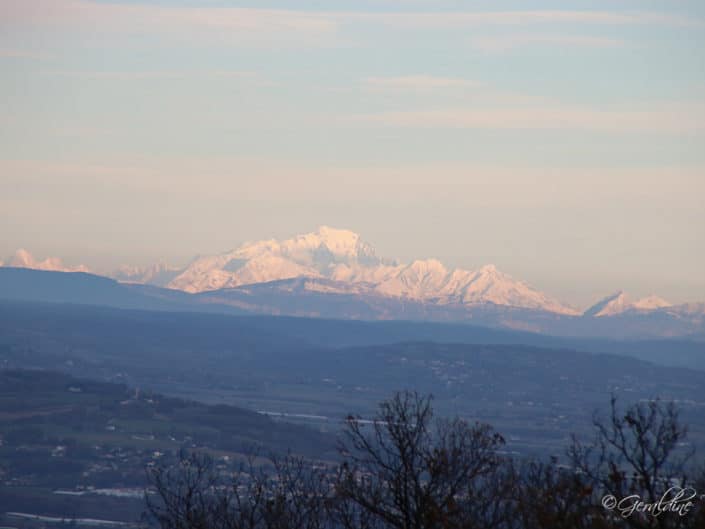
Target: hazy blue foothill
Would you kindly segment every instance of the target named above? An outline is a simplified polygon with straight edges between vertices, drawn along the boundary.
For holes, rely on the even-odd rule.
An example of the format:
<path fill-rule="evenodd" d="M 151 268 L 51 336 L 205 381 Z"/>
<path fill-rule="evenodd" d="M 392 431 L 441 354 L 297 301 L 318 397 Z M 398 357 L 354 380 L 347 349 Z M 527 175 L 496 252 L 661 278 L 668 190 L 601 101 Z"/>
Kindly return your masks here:
<path fill-rule="evenodd" d="M 227 314 L 278 314 L 308 317 L 362 320 L 406 320 L 419 322 L 421 327 L 434 321 L 447 323 L 460 322 L 464 325 L 440 327 L 448 330 L 479 326 L 501 330 L 529 340 L 538 333 L 517 331 L 506 327 L 506 318 L 529 322 L 547 330 L 540 333 L 566 337 L 658 339 L 666 334 L 694 341 L 703 341 L 702 316 L 699 310 L 689 319 L 665 311 L 631 312 L 600 318 L 558 315 L 539 310 L 532 310 L 486 304 L 475 307 L 458 307 L 458 313 L 451 307 L 430 307 L 424 303 L 405 300 L 400 301 L 384 297 L 371 297 L 348 294 L 302 291 L 294 288 L 308 279 L 299 278 L 242 287 L 190 294 L 186 292 L 149 285 L 121 283 L 109 278 L 78 272 L 69 273 L 0 267 L 0 299 L 86 304 L 138 309 L 201 312 L 215 312 Z M 391 326 L 409 324 L 390 322 Z M 380 318 L 380 311 L 387 316 Z"/>
<path fill-rule="evenodd" d="M 591 414 L 613 390 L 633 398 L 651 398 L 658 395 L 688 403 L 688 413 L 699 418 L 705 394 L 705 377 L 695 364 L 702 359 L 702 344 L 679 341 L 642 342 L 570 341 L 533 336 L 535 344 L 529 344 L 531 335 L 469 327 L 407 322 L 362 322 L 116 309 L 103 307 L 6 301 L 0 304 L 1 346 L 3 367 L 60 370 L 77 376 L 102 378 L 206 402 L 235 404 L 266 412 L 322 416 L 328 419 L 316 425 L 334 429 L 338 419 L 350 411 L 369 415 L 386 394 L 413 384 L 416 389 L 435 394 L 441 411 L 495 422 L 504 429 L 547 449 L 575 429 L 588 425 Z M 550 421 L 556 439 L 539 441 L 548 431 L 544 426 L 534 430 L 533 422 Z M 661 364 L 636 358 L 666 350 L 678 352 L 662 354 Z M 690 367 L 668 367 L 676 356 Z M 697 433 L 699 420 L 692 426 Z"/>

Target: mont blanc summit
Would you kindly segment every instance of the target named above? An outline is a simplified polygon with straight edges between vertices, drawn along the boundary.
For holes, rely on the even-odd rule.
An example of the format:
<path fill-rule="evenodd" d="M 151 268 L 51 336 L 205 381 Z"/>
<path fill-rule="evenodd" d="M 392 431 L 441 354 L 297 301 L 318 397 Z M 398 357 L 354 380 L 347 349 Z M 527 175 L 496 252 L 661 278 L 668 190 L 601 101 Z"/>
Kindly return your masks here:
<path fill-rule="evenodd" d="M 376 257 L 372 247 L 361 241 L 360 236 L 351 231 L 334 229 L 324 226 L 314 232 L 297 236 L 283 241 L 267 240 L 245 243 L 236 249 L 219 255 L 198 257 L 168 284 L 169 287 L 190 292 L 199 292 L 299 277 L 324 278 L 336 278 L 337 269 L 345 274 L 344 270 L 378 266 L 383 263 Z"/>

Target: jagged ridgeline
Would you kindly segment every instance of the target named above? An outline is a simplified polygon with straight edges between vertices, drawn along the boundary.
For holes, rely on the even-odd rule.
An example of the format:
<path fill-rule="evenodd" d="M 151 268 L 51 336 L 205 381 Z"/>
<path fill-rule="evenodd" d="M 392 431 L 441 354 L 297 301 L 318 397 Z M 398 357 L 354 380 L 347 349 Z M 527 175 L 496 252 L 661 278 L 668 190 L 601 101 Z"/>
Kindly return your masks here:
<path fill-rule="evenodd" d="M 197 257 L 184 267 L 174 267 L 160 263 L 146 267 L 123 267 L 109 274 L 122 283 L 133 285 L 132 293 L 150 298 L 148 308 L 174 308 L 181 304 L 192 310 L 213 310 L 314 317 L 380 320 L 398 319 L 461 322 L 557 335 L 624 338 L 685 337 L 701 340 L 705 334 L 705 304 L 672 304 L 656 295 L 634 300 L 620 290 L 584 310 L 576 309 L 488 264 L 475 270 L 448 269 L 439 260 L 429 259 L 403 263 L 382 257 L 355 232 L 322 226 L 314 232 L 283 240 L 266 240 L 243 244 L 234 250 L 217 255 Z M 57 257 L 38 261 L 23 249 L 6 261 L 5 266 L 57 271 L 87 272 L 84 266 L 65 267 Z M 138 285 L 149 287 L 139 290 Z"/>

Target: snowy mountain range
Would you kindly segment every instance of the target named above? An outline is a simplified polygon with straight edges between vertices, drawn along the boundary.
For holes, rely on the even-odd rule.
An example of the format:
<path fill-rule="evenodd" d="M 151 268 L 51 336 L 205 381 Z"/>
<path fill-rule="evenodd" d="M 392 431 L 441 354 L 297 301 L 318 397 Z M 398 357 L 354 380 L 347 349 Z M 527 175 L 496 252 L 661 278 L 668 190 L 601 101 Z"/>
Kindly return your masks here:
<path fill-rule="evenodd" d="M 4 261 L 0 261 L 0 266 L 10 267 L 25 268 L 49 271 L 76 272 L 89 272 L 88 268 L 82 265 L 76 266 L 67 266 L 57 257 L 52 257 L 41 260 L 35 259 L 26 249 L 19 249 L 10 257 Z"/>
<path fill-rule="evenodd" d="M 455 320 L 485 318 L 488 314 L 502 325 L 533 330 L 545 328 L 546 317 L 569 318 L 588 317 L 592 320 L 611 319 L 621 315 L 637 315 L 658 314 L 671 319 L 700 317 L 705 311 L 702 305 L 674 305 L 656 296 L 633 300 L 622 291 L 610 295 L 584 311 L 580 311 L 502 272 L 492 265 L 486 265 L 476 270 L 449 269 L 436 259 L 417 260 L 407 264 L 377 256 L 375 249 L 354 232 L 322 226 L 315 231 L 284 240 L 268 240 L 249 242 L 222 254 L 197 257 L 182 269 L 161 263 L 146 267 L 122 267 L 108 275 L 118 281 L 163 287 L 198 295 L 200 300 L 210 303 L 223 303 L 248 310 L 275 314 L 328 315 L 332 317 L 381 318 L 389 319 L 405 317 Z M 25 250 L 19 250 L 4 265 L 8 266 L 58 271 L 88 271 L 85 266 L 66 267 L 57 257 L 38 261 Z"/>
<path fill-rule="evenodd" d="M 270 240 L 247 243 L 232 251 L 217 255 L 197 258 L 167 284 L 168 287 L 192 293 L 210 291 L 302 277 L 307 278 L 306 288 L 320 292 L 330 289 L 332 280 L 338 293 L 364 293 L 443 305 L 454 304 L 474 305 L 488 303 L 541 310 L 562 314 L 576 314 L 575 310 L 488 265 L 474 271 L 460 269 L 450 270 L 435 259 L 417 260 L 407 265 L 378 257 L 374 249 L 352 231 L 335 229 L 323 226 L 316 231 L 282 241 Z"/>

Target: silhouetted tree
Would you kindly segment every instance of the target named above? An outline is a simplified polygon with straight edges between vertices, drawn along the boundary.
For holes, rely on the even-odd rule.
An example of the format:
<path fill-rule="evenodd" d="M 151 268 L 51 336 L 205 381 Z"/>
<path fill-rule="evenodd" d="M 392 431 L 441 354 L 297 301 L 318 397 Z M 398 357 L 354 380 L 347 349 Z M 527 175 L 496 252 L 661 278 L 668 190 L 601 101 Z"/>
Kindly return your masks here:
<path fill-rule="evenodd" d="M 148 517 L 164 529 L 321 529 L 326 527 L 327 516 L 325 498 L 331 488 L 327 478 L 328 473 L 317 470 L 305 460 L 292 456 L 276 459 L 268 467 L 255 464 L 256 457 L 252 457 L 233 475 L 218 470 L 208 455 L 182 452 L 176 465 L 155 467 L 147 472 L 156 494 L 147 494 Z"/>
<path fill-rule="evenodd" d="M 517 519 L 521 521 L 517 527 L 541 529 L 594 529 L 612 527 L 604 524 L 603 508 L 595 500 L 596 495 L 589 479 L 571 468 L 559 465 L 558 459 L 554 457 L 547 462 L 539 461 L 530 461 L 523 463 L 515 475 L 513 493 L 517 499 L 514 506 Z"/>
<path fill-rule="evenodd" d="M 595 439 L 586 445 L 574 438 L 567 466 L 554 457 L 547 461 L 514 459 L 500 455 L 505 440 L 488 425 L 455 419 L 433 419 L 431 397 L 405 391 L 382 403 L 373 421 L 349 416 L 340 443 L 340 465 L 324 465 L 289 455 L 264 461 L 251 457 L 234 473 L 218 467 L 207 455 L 182 453 L 177 463 L 148 470 L 154 493 L 146 495 L 150 520 L 165 529 L 705 529 L 705 498 L 696 497 L 687 512 L 644 513 L 623 508 L 635 500 L 657 505 L 672 486 L 705 494 L 705 468 L 689 479 L 687 472 L 692 453 L 684 443 L 686 431 L 673 404 L 659 401 L 642 402 L 621 410 L 613 397 L 608 419 L 594 418 Z M 603 504 L 604 496 L 614 497 L 614 503 Z M 617 503 L 625 498 L 621 510 Z"/>
<path fill-rule="evenodd" d="M 658 516 L 628 507 L 638 501 L 653 505 L 670 496 L 669 490 L 685 489 L 689 495 L 691 484 L 686 473 L 693 452 L 684 442 L 688 430 L 680 421 L 678 411 L 674 403 L 657 400 L 637 403 L 622 411 L 617 404 L 617 399 L 613 396 L 610 403 L 610 414 L 606 421 L 596 416 L 593 421 L 596 433 L 594 443 L 586 445 L 575 439 L 569 451 L 570 459 L 574 467 L 592 486 L 596 493 L 595 502 L 599 504 L 607 494 L 618 502 L 624 500 L 622 506 L 607 502 L 608 509 L 603 510 L 603 516 L 618 526 L 637 529 L 689 527 L 695 516 L 666 511 Z"/>
<path fill-rule="evenodd" d="M 501 460 L 496 452 L 504 443 L 504 439 L 487 425 L 481 424 L 472 425 L 460 419 L 433 419 L 430 397 L 422 397 L 415 393 L 404 392 L 381 404 L 376 418 L 370 422 L 349 416 L 340 450 L 344 460 L 339 475 L 336 491 L 340 501 L 350 502 L 385 526 L 401 529 L 427 529 L 451 527 L 473 527 L 474 523 L 467 515 L 471 503 L 489 499 L 477 494 L 478 482 L 496 472 Z M 351 524 L 347 527 L 363 527 Z"/>

